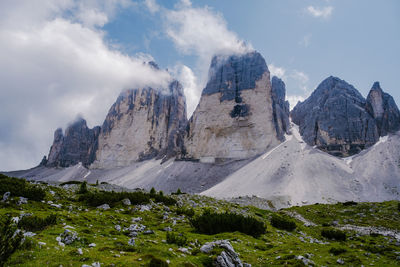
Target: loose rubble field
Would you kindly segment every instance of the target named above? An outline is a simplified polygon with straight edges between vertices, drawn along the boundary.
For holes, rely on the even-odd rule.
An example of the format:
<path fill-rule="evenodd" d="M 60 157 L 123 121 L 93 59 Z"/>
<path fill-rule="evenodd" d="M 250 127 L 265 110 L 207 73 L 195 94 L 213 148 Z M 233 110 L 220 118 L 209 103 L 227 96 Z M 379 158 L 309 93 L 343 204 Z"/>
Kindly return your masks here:
<path fill-rule="evenodd" d="M 133 205 L 126 199 L 115 204 L 105 203 L 99 207 L 91 207 L 84 201 L 78 201 L 80 185 L 71 185 L 55 186 L 40 184 L 46 193 L 44 200 L 40 201 L 29 200 L 20 202 L 20 197 L 12 194 L 0 203 L 0 216 L 2 220 L 10 215 L 15 223 L 26 217 L 33 216 L 45 218 L 53 214 L 57 216 L 55 222 L 41 229 L 33 231 L 24 231 L 25 242 L 6 262 L 5 266 L 164 266 L 222 266 L 231 262 L 236 266 L 279 266 L 285 265 L 306 266 L 400 266 L 400 214 L 398 201 L 378 203 L 356 203 L 352 202 L 329 205 L 319 204 L 285 209 L 277 211 L 264 210 L 249 206 L 245 207 L 232 203 L 203 196 L 185 194 L 171 195 L 178 202 L 169 206 L 152 200 L 147 204 Z M 198 233 L 191 223 L 190 219 L 200 215 L 206 211 L 220 213 L 229 212 L 252 217 L 264 223 L 267 232 L 255 238 L 240 232 L 229 232 L 210 235 Z M 295 223 L 295 229 L 291 231 L 278 229 L 271 225 L 271 219 L 275 213 L 282 218 L 288 218 Z M 345 241 L 338 241 L 321 236 L 322 229 L 342 230 L 346 236 Z M 93 185 L 88 187 L 89 192 L 97 192 L 99 188 L 111 190 L 113 186 Z"/>

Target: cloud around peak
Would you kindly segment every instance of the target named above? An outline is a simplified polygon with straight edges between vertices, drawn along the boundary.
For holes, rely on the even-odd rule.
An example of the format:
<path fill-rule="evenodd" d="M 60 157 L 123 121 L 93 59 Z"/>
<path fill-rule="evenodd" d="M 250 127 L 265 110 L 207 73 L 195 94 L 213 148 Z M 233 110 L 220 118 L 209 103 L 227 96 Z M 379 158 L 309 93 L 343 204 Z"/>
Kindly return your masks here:
<path fill-rule="evenodd" d="M 327 19 L 331 17 L 332 14 L 334 9 L 333 6 L 319 7 L 312 6 L 310 5 L 305 9 L 306 13 L 314 17 L 319 18 Z"/>

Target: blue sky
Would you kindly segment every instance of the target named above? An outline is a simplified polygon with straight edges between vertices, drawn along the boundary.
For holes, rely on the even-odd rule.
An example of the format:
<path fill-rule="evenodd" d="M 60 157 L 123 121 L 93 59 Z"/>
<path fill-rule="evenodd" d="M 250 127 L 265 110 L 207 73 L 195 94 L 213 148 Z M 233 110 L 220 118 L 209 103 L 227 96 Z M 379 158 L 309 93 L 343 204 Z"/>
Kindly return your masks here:
<path fill-rule="evenodd" d="M 366 97 L 374 81 L 380 81 L 382 88 L 393 96 L 400 104 L 400 91 L 398 87 L 400 64 L 400 1 L 394 0 L 373 1 L 347 0 L 296 1 L 292 0 L 201 0 L 191 2 L 187 0 L 164 1 L 158 0 L 1 0 L 0 8 L 0 170 L 11 170 L 29 168 L 38 164 L 43 156 L 47 155 L 53 139 L 54 130 L 59 127 L 65 127 L 79 115 L 86 119 L 90 127 L 102 124 L 109 108 L 123 89 L 145 86 L 164 87 L 172 77 L 179 79 L 184 86 L 189 114 L 195 109 L 206 80 L 211 57 L 215 54 L 243 53 L 255 49 L 263 55 L 272 74 L 279 76 L 286 82 L 288 99 L 293 104 L 309 95 L 323 79 L 331 75 L 339 77 L 354 85 Z M 152 58 L 166 71 L 157 72 L 142 63 Z"/>
<path fill-rule="evenodd" d="M 398 73 L 400 69 L 400 1 L 293 1 L 289 0 L 251 1 L 214 0 L 212 1 L 194 1 L 191 6 L 199 8 L 207 6 L 213 11 L 220 14 L 226 21 L 229 30 L 237 33 L 239 37 L 249 43 L 266 58 L 267 63 L 284 70 L 288 94 L 306 97 L 325 78 L 331 75 L 340 77 L 352 84 L 366 97 L 374 81 L 380 81 L 382 88 L 392 94 L 400 103 L 400 90 L 398 90 Z M 139 9 L 126 10 L 112 22 L 104 27 L 107 32 L 107 38 L 126 47 L 125 53 L 145 52 L 151 54 L 162 67 L 172 66 L 179 61 L 192 68 L 196 75 L 196 60 L 196 56 L 180 53 L 163 31 L 163 19 L 160 13 L 152 14 Z M 177 1 L 159 1 L 159 5 L 172 10 Z M 330 10 L 329 14 L 317 16 L 308 10 L 309 6 L 322 11 Z"/>

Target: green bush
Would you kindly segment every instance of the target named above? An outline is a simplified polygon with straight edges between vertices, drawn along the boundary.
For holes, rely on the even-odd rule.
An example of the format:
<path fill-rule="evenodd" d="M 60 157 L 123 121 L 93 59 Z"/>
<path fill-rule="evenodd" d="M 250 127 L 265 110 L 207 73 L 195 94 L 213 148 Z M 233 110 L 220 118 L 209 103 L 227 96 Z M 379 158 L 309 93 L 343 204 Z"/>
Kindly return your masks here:
<path fill-rule="evenodd" d="M 187 244 L 187 237 L 185 235 L 181 234 L 176 234 L 172 232 L 167 232 L 166 236 L 166 240 L 168 244 L 175 244 L 179 246 L 183 246 Z"/>
<path fill-rule="evenodd" d="M 348 202 L 343 202 L 342 205 L 345 206 L 354 206 L 358 204 L 357 202 L 351 201 L 346 201 Z"/>
<path fill-rule="evenodd" d="M 182 215 L 182 214 L 187 216 L 189 217 L 193 217 L 195 214 L 195 212 L 193 208 L 188 208 L 180 207 L 176 209 L 177 216 L 178 215 Z"/>
<path fill-rule="evenodd" d="M 5 192 L 10 192 L 12 196 L 20 196 L 30 199 L 28 200 L 40 201 L 44 199 L 46 194 L 44 189 L 40 188 L 39 186 L 30 184 L 30 183 L 23 179 L 10 177 L 0 174 L 0 195 L 2 196 Z"/>
<path fill-rule="evenodd" d="M 154 198 L 155 202 L 159 203 L 160 202 L 164 203 L 166 205 L 174 205 L 178 202 L 176 200 L 170 197 L 165 196 L 160 194 L 155 194 L 157 195 L 151 196 L 149 197 Z"/>
<path fill-rule="evenodd" d="M 398 202 L 397 208 L 400 213 L 400 202 Z"/>
<path fill-rule="evenodd" d="M 154 187 L 152 187 L 150 191 L 150 195 L 154 196 L 156 193 L 156 191 Z"/>
<path fill-rule="evenodd" d="M 242 215 L 238 214 L 230 213 L 224 213 L 218 214 L 207 210 L 200 216 L 195 217 L 190 220 L 192 225 L 198 232 L 206 234 L 215 234 L 225 232 L 233 232 L 238 231 L 252 236 L 257 237 L 266 232 L 266 228 L 263 222 L 259 221 L 252 217 L 246 217 Z"/>
<path fill-rule="evenodd" d="M 280 216 L 276 214 L 273 214 L 270 221 L 271 225 L 276 228 L 283 230 L 292 231 L 297 227 L 295 222 L 292 220 L 286 217 Z"/>
<path fill-rule="evenodd" d="M 130 200 L 133 205 L 141 204 L 145 204 L 150 202 L 150 195 L 143 192 L 113 192 L 101 191 L 99 192 L 89 192 L 85 194 L 79 195 L 79 201 L 84 201 L 89 205 L 95 207 L 104 204 L 114 205 L 126 198 Z"/>
<path fill-rule="evenodd" d="M 158 258 L 152 257 L 149 263 L 149 267 L 167 267 L 168 265 L 168 263 L 167 262 L 163 260 Z"/>
<path fill-rule="evenodd" d="M 344 248 L 336 248 L 334 247 L 330 249 L 329 252 L 334 255 L 337 256 L 341 254 L 345 253 L 348 251 Z"/>
<path fill-rule="evenodd" d="M 57 224 L 57 217 L 55 214 L 51 214 L 45 218 L 41 218 L 36 216 L 25 216 L 19 221 L 18 226 L 19 227 L 27 231 L 40 231 L 44 229 L 48 226 Z"/>
<path fill-rule="evenodd" d="M 0 267 L 3 267 L 7 261 L 11 256 L 21 245 L 21 241 L 23 237 L 22 233 L 21 231 L 16 234 L 17 229 L 16 225 L 12 223 L 12 221 L 11 216 L 7 215 L 5 219 L 5 220 L 0 223 Z"/>
<path fill-rule="evenodd" d="M 83 183 L 80 181 L 66 181 L 68 182 L 64 182 L 60 184 L 60 186 L 69 185 L 79 185 Z"/>
<path fill-rule="evenodd" d="M 85 180 L 82 184 L 81 182 L 80 188 L 78 192 L 78 194 L 85 194 L 89 192 L 87 188 L 87 183 Z"/>
<path fill-rule="evenodd" d="M 321 235 L 326 238 L 328 239 L 340 241 L 346 241 L 346 233 L 340 230 L 335 229 L 331 228 L 326 228 L 321 231 Z"/>

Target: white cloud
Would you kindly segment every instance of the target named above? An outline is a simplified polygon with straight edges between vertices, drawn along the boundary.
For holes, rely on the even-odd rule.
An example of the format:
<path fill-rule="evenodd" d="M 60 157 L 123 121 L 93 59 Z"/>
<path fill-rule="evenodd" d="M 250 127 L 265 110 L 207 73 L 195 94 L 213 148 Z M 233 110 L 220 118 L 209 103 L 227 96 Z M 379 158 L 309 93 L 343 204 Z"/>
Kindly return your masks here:
<path fill-rule="evenodd" d="M 311 40 L 312 34 L 306 34 L 299 42 L 299 44 L 307 48 L 311 44 Z"/>
<path fill-rule="evenodd" d="M 305 92 L 307 92 L 307 84 L 309 80 L 309 79 L 308 75 L 301 71 L 295 70 L 293 70 L 290 76 L 290 77 L 298 82 L 298 86 Z"/>
<path fill-rule="evenodd" d="M 237 34 L 229 30 L 226 22 L 222 15 L 207 7 L 194 8 L 189 0 L 183 0 L 178 3 L 173 10 L 164 9 L 163 12 L 164 17 L 165 31 L 167 35 L 173 42 L 178 51 L 186 55 L 192 55 L 197 56 L 197 60 L 196 73 L 198 73 L 196 80 L 197 84 L 196 89 L 200 91 L 186 98 L 188 102 L 198 103 L 202 88 L 205 86 L 208 78 L 208 70 L 210 65 L 211 59 L 214 55 L 221 55 L 242 54 L 253 50 L 250 44 L 247 44 L 237 36 Z M 191 99 L 192 96 L 197 99 Z"/>
<path fill-rule="evenodd" d="M 283 80 L 285 80 L 286 76 L 285 78 L 286 69 L 282 67 L 278 67 L 273 64 L 269 64 L 268 67 L 269 70 L 272 78 L 272 76 L 277 76 L 279 78 Z"/>
<path fill-rule="evenodd" d="M 149 11 L 154 14 L 155 13 L 156 13 L 160 10 L 160 6 L 157 4 L 156 0 L 145 0 L 145 4 Z"/>
<path fill-rule="evenodd" d="M 180 81 L 184 89 L 184 91 L 186 99 L 187 109 L 187 113 L 188 117 L 190 117 L 194 111 L 198 104 L 201 94 L 201 92 L 202 88 L 199 88 L 199 84 L 196 77 L 193 72 L 188 66 L 184 65 L 176 65 L 173 71 L 174 72 L 174 76 Z"/>
<path fill-rule="evenodd" d="M 287 95 L 287 101 L 289 102 L 290 106 L 290 110 L 291 110 L 296 106 L 299 101 L 302 102 L 306 99 L 302 96 L 294 95 Z"/>
<path fill-rule="evenodd" d="M 98 125 L 102 123 L 109 108 L 122 89 L 148 85 L 156 87 L 166 86 L 171 76 L 165 71 L 156 71 L 142 62 L 152 58 L 146 54 L 130 57 L 108 46 L 104 39 L 104 32 L 99 28 L 110 19 L 118 6 L 130 3 L 126 1 L 66 1 L 38 1 L 1 1 L 0 6 L 0 103 L 2 109 L 0 116 L 0 170 L 18 169 L 31 167 L 38 163 L 43 155 L 47 154 L 53 138 L 53 131 L 60 126 L 64 126 L 81 112 L 91 126 Z M 85 2 L 86 13 L 94 15 L 85 21 L 81 18 L 80 7 Z"/>
<path fill-rule="evenodd" d="M 327 19 L 331 16 L 333 11 L 333 7 L 332 6 L 328 6 L 321 8 L 316 7 L 312 6 L 308 6 L 306 9 L 306 12 L 310 15 L 314 17 Z"/>

